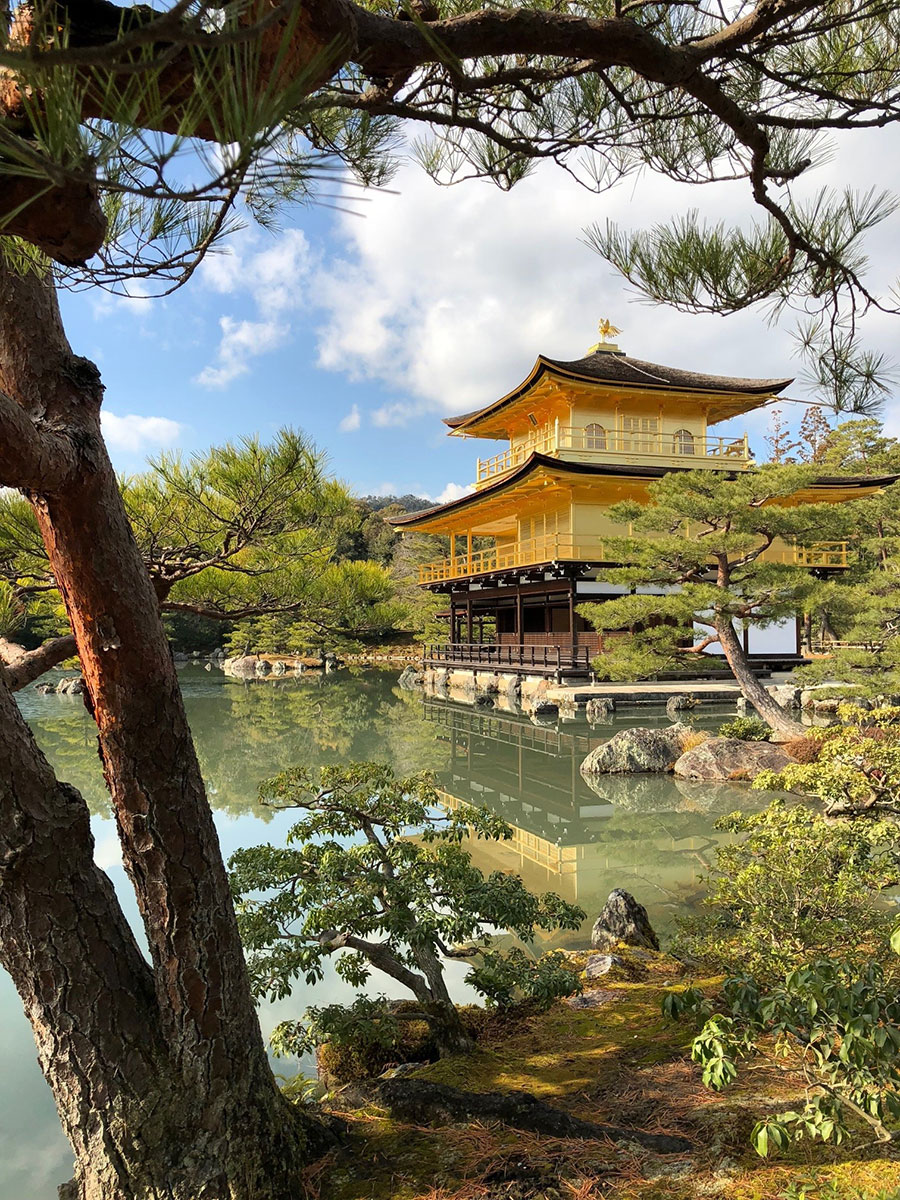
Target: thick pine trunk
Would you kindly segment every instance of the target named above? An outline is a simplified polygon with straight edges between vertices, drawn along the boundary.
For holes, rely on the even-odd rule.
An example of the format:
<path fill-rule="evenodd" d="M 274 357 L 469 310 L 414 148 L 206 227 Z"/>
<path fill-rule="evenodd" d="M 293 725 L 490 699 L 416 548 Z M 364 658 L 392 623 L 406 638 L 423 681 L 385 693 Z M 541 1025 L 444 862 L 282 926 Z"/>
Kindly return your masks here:
<path fill-rule="evenodd" d="M 736 681 L 746 699 L 754 708 L 762 719 L 768 723 L 774 731 L 788 738 L 804 736 L 806 731 L 802 725 L 791 718 L 785 710 L 770 695 L 757 677 L 730 620 L 717 623 L 716 630 L 723 652 Z"/>
<path fill-rule="evenodd" d="M 75 1056 L 43 1062 L 76 1157 L 76 1177 L 66 1194 L 79 1200 L 125 1200 L 146 1195 L 185 1200 L 294 1200 L 316 1131 L 281 1097 L 269 1068 L 250 992 L 224 867 L 155 596 L 131 532 L 98 425 L 102 388 L 94 365 L 71 355 L 51 288 L 35 278 L 21 279 L 0 268 L 0 388 L 41 426 L 63 430 L 77 453 L 78 470 L 30 495 L 76 639 L 127 870 L 133 884 L 150 949 L 151 965 L 142 967 L 105 877 L 90 872 L 91 846 L 87 818 L 74 820 L 83 805 L 49 776 L 41 785 L 59 810 L 29 843 L 62 841 L 53 823 L 69 822 L 58 860 L 46 859 L 46 901 L 41 936 L 55 946 L 71 924 L 68 882 L 75 874 L 90 896 L 91 928 L 59 946 L 59 970 L 76 979 L 84 971 L 118 1004 L 66 1008 L 52 987 L 45 989 L 42 1008 L 25 998 L 39 1046 L 67 1037 L 91 1062 L 91 1079 L 82 1088 Z M 4 944 L 23 996 L 43 984 L 34 978 L 39 935 L 25 914 L 3 882 Z M 147 1051 L 131 1061 L 127 1023 L 118 1028 L 134 992 L 134 1017 L 146 1032 Z M 122 1142 L 80 1131 L 104 1128 L 111 1121 L 123 1126 Z M 139 1106 L 122 1095 L 133 1069 Z M 128 968 L 138 982 L 124 989 L 119 976 Z M 143 1138 L 145 1122 L 154 1137 Z"/>

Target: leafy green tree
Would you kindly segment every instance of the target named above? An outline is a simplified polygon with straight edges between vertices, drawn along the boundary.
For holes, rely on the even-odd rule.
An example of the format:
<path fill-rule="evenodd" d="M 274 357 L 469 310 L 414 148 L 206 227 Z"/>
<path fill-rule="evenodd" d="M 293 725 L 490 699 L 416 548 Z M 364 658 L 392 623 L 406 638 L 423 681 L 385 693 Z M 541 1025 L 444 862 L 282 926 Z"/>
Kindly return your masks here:
<path fill-rule="evenodd" d="M 628 639 L 611 639 L 609 649 L 593 662 L 600 678 L 632 680 L 685 664 L 717 641 L 745 697 L 774 730 L 795 737 L 804 731 L 771 697 L 755 675 L 738 632 L 745 621 L 764 626 L 797 616 L 815 593 L 817 582 L 807 570 L 777 558 L 790 555 L 792 546 L 845 537 L 854 516 L 855 504 L 807 503 L 801 493 L 820 472 L 813 466 L 769 465 L 730 476 L 711 471 L 674 472 L 649 485 L 650 505 L 627 501 L 609 508 L 610 519 L 631 526 L 634 536 L 606 539 L 607 552 L 624 567 L 607 572 L 606 579 L 626 586 L 659 589 L 662 594 L 629 594 L 619 599 L 582 605 L 579 610 L 599 630 L 631 629 Z M 697 641 L 695 629 L 700 626 L 706 634 Z"/>
<path fill-rule="evenodd" d="M 800 685 L 852 684 L 856 694 L 869 697 L 900 692 L 900 519 L 896 488 L 889 487 L 857 502 L 853 534 L 853 560 L 851 568 L 819 591 L 809 609 L 807 625 L 811 648 L 822 655 L 797 670 L 793 676 Z M 888 476 L 900 470 L 900 443 L 885 434 L 877 420 L 856 420 L 838 425 L 824 441 L 820 459 L 823 471 L 839 474 L 845 472 L 871 477 Z"/>
<path fill-rule="evenodd" d="M 837 947 L 858 966 L 886 950 L 892 917 L 879 902 L 881 892 L 900 883 L 900 841 L 893 821 L 835 823 L 803 806 L 776 800 L 759 813 L 735 813 L 717 820 L 716 829 L 738 836 L 735 842 L 717 846 L 702 914 L 682 919 L 679 950 L 726 971 L 743 971 L 768 982 L 813 959 L 832 955 Z"/>
<path fill-rule="evenodd" d="M 529 893 L 518 876 L 495 872 L 486 877 L 473 865 L 464 844 L 467 838 L 509 838 L 512 830 L 488 810 L 465 807 L 451 813 L 441 811 L 429 775 L 397 779 L 389 767 L 365 762 L 348 767 L 326 766 L 316 773 L 297 767 L 261 784 L 260 799 L 279 808 L 300 808 L 304 814 L 288 831 L 286 848 L 263 846 L 238 851 L 230 861 L 232 885 L 255 993 L 280 998 L 289 994 L 293 980 L 302 976 L 311 984 L 322 977 L 324 961 L 336 955 L 336 972 L 357 988 L 367 982 L 374 967 L 410 991 L 419 1005 L 416 1015 L 430 1024 L 443 1054 L 469 1050 L 471 1043 L 443 977 L 445 960 L 481 956 L 466 980 L 495 1004 L 509 1004 L 517 994 L 546 1002 L 577 989 L 577 976 L 553 959 L 536 961 L 521 953 L 490 950 L 494 930 L 506 930 L 528 942 L 536 929 L 579 928 L 586 914 L 550 892 L 539 898 Z M 332 1007 L 313 1014 L 307 1023 L 283 1025 L 276 1036 L 279 1048 L 297 1050 L 339 1033 L 348 1019 Z M 381 1036 L 392 1032 L 387 1004 L 371 1010 L 368 1018 L 385 1022 Z"/>
<path fill-rule="evenodd" d="M 300 433 L 282 429 L 268 445 L 252 437 L 191 456 L 164 455 L 152 462 L 148 472 L 124 479 L 120 485 L 126 509 L 163 613 L 221 623 L 234 646 L 277 651 L 306 647 L 311 640 L 386 631 L 405 619 L 406 608 L 395 600 L 395 589 L 387 570 L 374 562 L 334 562 L 339 540 L 359 519 L 347 490 L 327 473 L 325 456 Z M 75 638 L 66 635 L 67 623 L 31 506 L 19 496 L 0 498 L 0 579 L 5 580 L 4 596 L 19 625 L 29 619 L 33 630 L 52 622 L 52 637 L 26 653 L 0 630 L 0 658 L 17 667 L 19 686 L 75 653 Z"/>

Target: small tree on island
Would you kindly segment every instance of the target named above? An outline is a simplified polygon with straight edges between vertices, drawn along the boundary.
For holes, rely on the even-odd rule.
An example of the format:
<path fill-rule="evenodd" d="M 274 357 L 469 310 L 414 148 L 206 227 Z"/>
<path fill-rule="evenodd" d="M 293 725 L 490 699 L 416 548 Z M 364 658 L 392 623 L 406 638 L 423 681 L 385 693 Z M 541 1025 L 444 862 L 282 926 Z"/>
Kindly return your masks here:
<path fill-rule="evenodd" d="M 577 929 L 585 919 L 584 911 L 551 893 L 535 897 L 518 876 L 496 871 L 485 877 L 462 844 L 469 838 L 509 839 L 511 827 L 486 809 L 464 807 L 452 812 L 441 811 L 430 776 L 421 774 L 399 779 L 389 767 L 370 762 L 347 766 L 325 766 L 318 773 L 297 767 L 261 784 L 260 801 L 280 809 L 300 808 L 305 813 L 288 831 L 285 847 L 259 846 L 238 851 L 230 860 L 232 886 L 255 995 L 283 998 L 298 977 L 312 984 L 322 979 L 325 962 L 334 955 L 337 974 L 357 988 L 367 982 L 374 967 L 412 992 L 419 1008 L 402 1016 L 427 1020 L 441 1054 L 469 1051 L 473 1044 L 448 991 L 443 964 L 452 959 L 476 959 L 465 980 L 492 1004 L 504 1007 L 521 997 L 547 1004 L 578 989 L 577 975 L 552 954 L 535 959 L 515 948 L 505 952 L 491 949 L 494 932 L 502 929 L 529 943 L 537 930 Z M 306 1022 L 284 1022 L 272 1039 L 282 1052 L 300 1052 L 353 1026 L 357 1036 L 389 1042 L 396 1029 L 398 1010 L 386 1001 L 365 1000 L 349 1008 L 335 1005 L 309 1011 Z"/>
<path fill-rule="evenodd" d="M 717 642 L 745 698 L 778 733 L 799 737 L 805 730 L 776 703 L 755 675 L 737 629 L 746 621 L 765 627 L 796 616 L 810 600 L 819 583 L 809 572 L 791 562 L 768 561 L 762 556 L 778 542 L 802 546 L 846 536 L 857 506 L 803 502 L 803 492 L 820 473 L 817 467 L 768 465 L 735 475 L 706 470 L 671 473 L 650 485 L 648 507 L 629 500 L 611 507 L 609 516 L 639 536 L 606 539 L 606 551 L 623 566 L 605 573 L 608 582 L 661 590 L 661 595 L 632 594 L 610 601 L 582 605 L 579 610 L 598 630 L 630 630 L 628 639 L 611 639 L 608 648 L 592 665 L 600 678 L 630 681 L 679 667 Z"/>

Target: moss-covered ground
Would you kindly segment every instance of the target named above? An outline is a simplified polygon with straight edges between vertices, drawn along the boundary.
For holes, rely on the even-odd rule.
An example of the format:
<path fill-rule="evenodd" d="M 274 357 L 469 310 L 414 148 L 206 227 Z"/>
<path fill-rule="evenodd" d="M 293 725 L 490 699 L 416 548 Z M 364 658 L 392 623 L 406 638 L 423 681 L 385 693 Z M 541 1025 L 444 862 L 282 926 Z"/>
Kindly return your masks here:
<path fill-rule="evenodd" d="M 500 1126 L 468 1125 L 434 1127 L 399 1123 L 377 1108 L 347 1110 L 338 1091 L 328 1104 L 350 1124 L 350 1144 L 314 1165 L 308 1176 L 308 1194 L 316 1200 L 690 1200 L 714 1196 L 726 1200 L 900 1200 L 900 1149 L 872 1143 L 865 1132 L 841 1148 L 801 1142 L 780 1158 L 760 1159 L 749 1145 L 749 1132 L 759 1116 L 793 1104 L 800 1082 L 789 1074 L 763 1069 L 746 1071 L 736 1085 L 719 1096 L 704 1089 L 688 1052 L 693 1030 L 662 1017 L 659 1003 L 666 987 L 682 986 L 680 965 L 664 956 L 629 957 L 629 967 L 587 989 L 578 1004 L 558 1003 L 550 1011 L 490 1024 L 476 1053 L 417 1068 L 416 1076 L 474 1091 L 523 1089 L 581 1118 L 601 1123 L 683 1135 L 694 1144 L 690 1154 L 659 1156 L 630 1143 L 552 1139 Z"/>

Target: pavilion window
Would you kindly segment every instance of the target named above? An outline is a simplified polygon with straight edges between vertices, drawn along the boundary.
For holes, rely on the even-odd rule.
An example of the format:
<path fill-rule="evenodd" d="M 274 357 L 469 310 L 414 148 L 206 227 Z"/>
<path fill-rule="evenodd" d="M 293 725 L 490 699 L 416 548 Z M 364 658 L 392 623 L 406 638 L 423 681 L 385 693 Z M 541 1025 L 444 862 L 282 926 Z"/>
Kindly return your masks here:
<path fill-rule="evenodd" d="M 695 455 L 695 442 L 694 435 L 688 430 L 683 428 L 676 431 L 673 438 L 673 450 L 675 454 L 691 456 Z"/>
<path fill-rule="evenodd" d="M 605 451 L 607 448 L 607 431 L 603 426 L 597 423 L 589 423 L 584 430 L 584 448 L 587 450 L 598 450 Z"/>
<path fill-rule="evenodd" d="M 626 452 L 641 453 L 651 453 L 656 451 L 659 432 L 659 418 L 646 417 L 622 416 L 623 447 Z"/>

